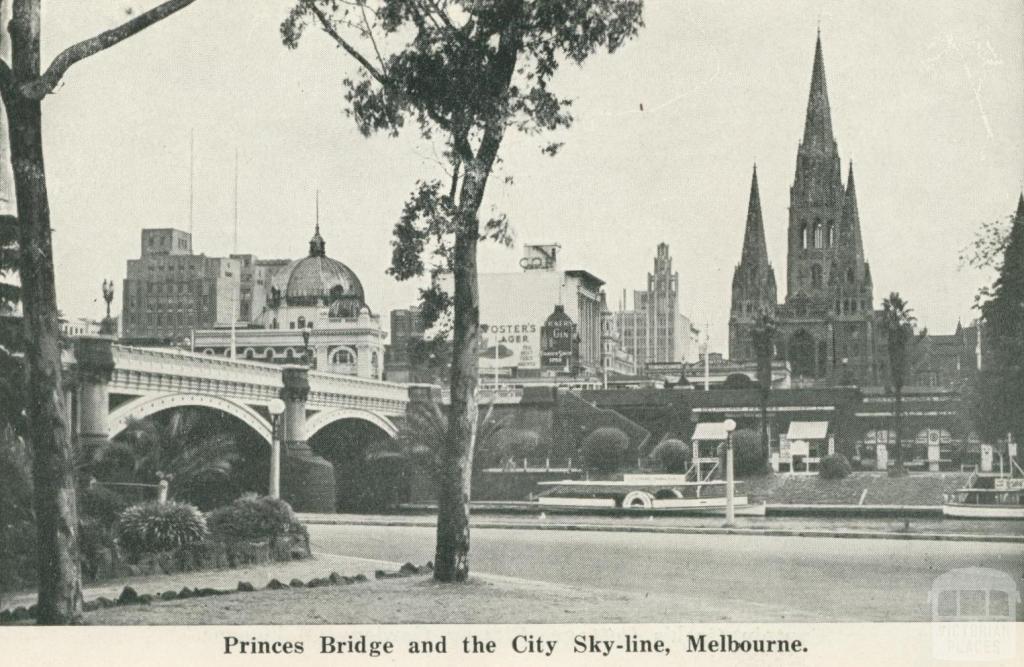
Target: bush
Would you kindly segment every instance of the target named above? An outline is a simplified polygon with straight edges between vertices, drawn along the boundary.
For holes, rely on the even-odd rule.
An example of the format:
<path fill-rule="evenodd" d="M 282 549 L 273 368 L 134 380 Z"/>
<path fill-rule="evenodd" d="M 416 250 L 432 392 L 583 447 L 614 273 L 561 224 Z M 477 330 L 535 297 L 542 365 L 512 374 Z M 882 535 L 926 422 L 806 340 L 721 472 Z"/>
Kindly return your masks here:
<path fill-rule="evenodd" d="M 34 514 L 32 503 L 33 490 L 28 449 L 24 441 L 15 435 L 13 429 L 0 425 L 0 598 L 5 591 L 20 590 L 36 583 L 36 538 Z"/>
<path fill-rule="evenodd" d="M 750 429 L 739 429 L 733 433 L 732 438 L 734 457 L 734 474 L 738 476 L 747 476 L 765 474 L 769 469 L 766 463 L 767 454 L 762 447 L 761 436 L 757 431 Z M 724 480 L 726 473 L 725 453 L 726 445 L 724 441 L 719 447 L 718 452 L 720 460 L 721 475 Z"/>
<path fill-rule="evenodd" d="M 206 519 L 195 506 L 175 501 L 162 504 L 154 501 L 131 506 L 122 512 L 116 526 L 117 541 L 124 550 L 133 555 L 171 550 L 176 548 L 201 542 L 209 535 Z"/>
<path fill-rule="evenodd" d="M 254 494 L 246 494 L 228 505 L 216 509 L 209 513 L 208 522 L 211 530 L 216 536 L 230 540 L 245 540 L 254 541 L 271 539 L 292 533 L 298 523 L 290 505 L 283 500 Z"/>
<path fill-rule="evenodd" d="M 629 440 L 627 436 L 622 430 L 612 427 L 602 427 L 596 429 L 586 436 L 582 444 L 582 451 L 584 463 L 589 470 L 596 472 L 612 472 L 618 469 L 622 463 L 629 446 Z"/>
<path fill-rule="evenodd" d="M 100 485 L 79 489 L 77 496 L 80 518 L 93 520 L 103 526 L 109 527 L 113 525 L 130 503 L 116 492 Z"/>
<path fill-rule="evenodd" d="M 820 462 L 819 475 L 825 479 L 841 479 L 847 477 L 852 471 L 852 466 L 846 457 L 841 454 L 831 454 L 822 458 Z"/>
<path fill-rule="evenodd" d="M 658 444 L 650 456 L 660 463 L 665 472 L 672 474 L 682 474 L 688 470 L 692 457 L 692 448 L 683 441 L 672 439 L 667 439 Z"/>

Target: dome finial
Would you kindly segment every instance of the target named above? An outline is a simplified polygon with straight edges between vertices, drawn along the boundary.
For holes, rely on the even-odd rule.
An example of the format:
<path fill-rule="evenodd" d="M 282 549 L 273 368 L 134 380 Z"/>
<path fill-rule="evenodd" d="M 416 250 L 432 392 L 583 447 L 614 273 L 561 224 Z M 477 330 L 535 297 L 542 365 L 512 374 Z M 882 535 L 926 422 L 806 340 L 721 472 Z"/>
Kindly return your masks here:
<path fill-rule="evenodd" d="M 317 188 L 316 193 L 316 203 L 315 226 L 314 234 L 310 241 L 309 254 L 312 257 L 321 257 L 325 256 L 325 243 L 320 233 L 319 222 L 319 191 Z"/>

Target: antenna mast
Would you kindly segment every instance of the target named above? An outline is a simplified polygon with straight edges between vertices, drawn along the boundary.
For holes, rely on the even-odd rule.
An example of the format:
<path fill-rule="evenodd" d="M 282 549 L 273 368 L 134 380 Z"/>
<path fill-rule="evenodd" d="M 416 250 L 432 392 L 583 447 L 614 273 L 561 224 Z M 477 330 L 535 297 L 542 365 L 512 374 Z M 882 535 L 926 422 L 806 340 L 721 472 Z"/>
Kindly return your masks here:
<path fill-rule="evenodd" d="M 192 237 L 194 230 L 194 127 L 190 132 L 190 152 L 189 175 L 189 233 Z"/>
<path fill-rule="evenodd" d="M 234 211 L 233 209 L 234 223 L 233 253 L 238 254 L 238 181 L 239 177 L 238 172 L 238 150 L 236 147 L 235 151 L 234 174 Z"/>

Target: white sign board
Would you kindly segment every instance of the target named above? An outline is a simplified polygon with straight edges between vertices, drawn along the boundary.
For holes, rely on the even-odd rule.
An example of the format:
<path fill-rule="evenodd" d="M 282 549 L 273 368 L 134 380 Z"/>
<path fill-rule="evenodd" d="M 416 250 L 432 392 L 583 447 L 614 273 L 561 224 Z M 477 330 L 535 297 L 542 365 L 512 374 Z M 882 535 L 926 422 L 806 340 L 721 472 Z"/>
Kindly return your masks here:
<path fill-rule="evenodd" d="M 809 443 L 804 440 L 795 440 L 789 442 L 790 455 L 794 457 L 797 456 L 802 456 L 806 457 L 809 456 Z"/>

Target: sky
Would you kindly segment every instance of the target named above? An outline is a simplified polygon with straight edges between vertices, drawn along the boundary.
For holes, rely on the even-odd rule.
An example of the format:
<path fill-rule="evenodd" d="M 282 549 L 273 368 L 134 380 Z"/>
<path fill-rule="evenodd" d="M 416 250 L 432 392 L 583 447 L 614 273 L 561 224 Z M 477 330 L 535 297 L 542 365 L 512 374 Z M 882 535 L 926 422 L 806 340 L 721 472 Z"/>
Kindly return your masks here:
<path fill-rule="evenodd" d="M 974 317 L 974 294 L 993 276 L 959 267 L 958 257 L 982 223 L 1011 215 L 1024 180 L 1024 1 L 804 1 L 761 3 L 712 1 L 646 0 L 644 29 L 617 53 L 563 68 L 552 87 L 575 101 L 573 129 L 555 136 L 566 145 L 554 159 L 539 152 L 546 139 L 509 133 L 503 143 L 501 172 L 489 184 L 484 207 L 509 214 L 518 247 L 482 249 L 481 271 L 516 271 L 522 243 L 561 243 L 563 268 L 584 268 L 606 281 L 610 304 L 617 307 L 623 291 L 643 288 L 659 241 L 668 243 L 680 278 L 682 311 L 700 326 L 709 323 L 713 349 L 725 350 L 732 270 L 739 261 L 752 166 L 756 161 L 770 258 L 784 297 L 787 206 L 807 101 L 816 31 L 820 25 L 835 134 L 843 161 L 854 159 L 864 246 L 874 280 L 876 307 L 890 291 L 900 291 L 929 330 L 941 334 Z M 129 258 L 139 257 L 142 227 L 189 227 L 190 136 L 194 134 L 194 249 L 219 257 L 233 251 L 234 154 L 239 151 L 238 250 L 266 258 L 304 255 L 314 222 L 315 191 L 320 190 L 321 227 L 329 255 L 349 265 L 361 277 L 371 309 L 384 313 L 416 302 L 416 283 L 398 283 L 384 273 L 390 260 L 391 229 L 417 179 L 443 178 L 438 148 L 409 131 L 398 138 L 361 136 L 345 112 L 343 80 L 356 66 L 321 33 L 310 31 L 295 52 L 282 46 L 277 28 L 294 0 L 199 0 L 189 8 L 106 52 L 75 65 L 43 106 L 45 154 L 53 220 L 59 307 L 70 316 L 102 316 L 101 282 L 112 277 L 119 287 Z M 52 0 L 44 5 L 43 48 L 46 62 L 69 44 L 126 20 L 126 9 L 141 11 L 156 0 Z"/>

